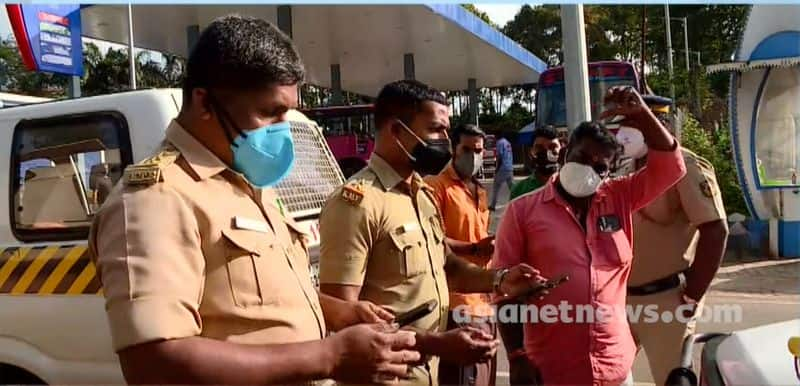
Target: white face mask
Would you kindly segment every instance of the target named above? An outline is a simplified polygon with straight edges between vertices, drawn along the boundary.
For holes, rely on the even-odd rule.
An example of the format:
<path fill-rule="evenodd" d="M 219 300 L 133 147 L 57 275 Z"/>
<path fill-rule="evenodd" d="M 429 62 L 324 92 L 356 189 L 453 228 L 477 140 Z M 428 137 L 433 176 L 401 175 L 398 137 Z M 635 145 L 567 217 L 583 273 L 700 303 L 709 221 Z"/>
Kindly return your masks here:
<path fill-rule="evenodd" d="M 589 196 L 595 193 L 603 181 L 599 174 L 590 166 L 574 162 L 566 162 L 560 169 L 558 177 L 561 185 L 571 196 L 580 198 Z"/>
<path fill-rule="evenodd" d="M 483 164 L 483 158 L 481 154 L 477 154 L 471 151 L 462 154 L 457 157 L 454 162 L 454 167 L 459 174 L 463 177 L 470 177 L 476 175 L 480 170 Z"/>
<path fill-rule="evenodd" d="M 617 141 L 623 146 L 623 157 L 637 159 L 644 157 L 647 153 L 648 148 L 645 142 L 641 131 L 627 126 L 620 126 L 616 136 Z"/>

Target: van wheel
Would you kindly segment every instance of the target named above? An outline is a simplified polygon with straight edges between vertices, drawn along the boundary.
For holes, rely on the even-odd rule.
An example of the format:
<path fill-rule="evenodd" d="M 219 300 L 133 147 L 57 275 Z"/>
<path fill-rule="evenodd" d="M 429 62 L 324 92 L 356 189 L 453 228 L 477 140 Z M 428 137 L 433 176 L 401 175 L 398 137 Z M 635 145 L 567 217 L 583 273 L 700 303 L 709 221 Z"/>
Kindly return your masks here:
<path fill-rule="evenodd" d="M 0 364 L 0 385 L 45 385 L 46 383 L 35 375 L 24 369 L 15 366 L 4 364 Z"/>

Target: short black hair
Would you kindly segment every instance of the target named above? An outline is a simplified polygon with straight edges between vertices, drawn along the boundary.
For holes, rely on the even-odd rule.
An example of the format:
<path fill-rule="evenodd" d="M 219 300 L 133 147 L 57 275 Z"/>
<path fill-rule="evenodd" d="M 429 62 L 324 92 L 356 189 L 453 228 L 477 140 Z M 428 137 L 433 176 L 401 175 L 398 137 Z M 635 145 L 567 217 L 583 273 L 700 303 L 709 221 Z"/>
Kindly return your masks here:
<path fill-rule="evenodd" d="M 568 146 L 574 146 L 586 139 L 592 140 L 604 147 L 618 153 L 621 151 L 621 146 L 616 139 L 616 138 L 605 126 L 600 123 L 592 121 L 593 122 L 582 122 L 575 128 L 571 134 L 568 142 Z"/>
<path fill-rule="evenodd" d="M 443 105 L 447 105 L 447 101 L 444 93 L 419 81 L 411 80 L 400 80 L 385 85 L 377 96 L 374 106 L 375 122 L 377 128 L 382 127 L 387 121 L 398 118 L 407 124 L 411 121 L 423 102 L 432 101 Z"/>
<path fill-rule="evenodd" d="M 485 139 L 486 135 L 484 131 L 477 126 L 472 124 L 462 124 L 453 129 L 450 135 L 452 146 L 454 150 L 460 142 L 462 137 L 468 136 L 475 137 L 480 137 Z"/>
<path fill-rule="evenodd" d="M 541 127 L 534 130 L 531 145 L 538 138 L 540 137 L 552 140 L 558 139 L 558 134 L 554 127 L 550 125 Z"/>
<path fill-rule="evenodd" d="M 297 50 L 289 37 L 272 24 L 262 19 L 233 15 L 229 15 L 214 20 L 201 33 L 188 58 L 183 86 L 184 103 L 190 101 L 193 89 L 198 88 L 245 90 L 258 90 L 275 84 L 288 85 L 301 83 L 305 77 L 305 70 Z"/>

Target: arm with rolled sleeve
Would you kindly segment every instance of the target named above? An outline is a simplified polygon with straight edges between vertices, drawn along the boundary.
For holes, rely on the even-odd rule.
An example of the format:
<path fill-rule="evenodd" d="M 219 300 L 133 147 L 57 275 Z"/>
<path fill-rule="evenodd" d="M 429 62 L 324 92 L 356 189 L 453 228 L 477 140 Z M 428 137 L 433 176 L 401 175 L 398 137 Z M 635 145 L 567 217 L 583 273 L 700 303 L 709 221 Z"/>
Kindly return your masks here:
<path fill-rule="evenodd" d="M 519 216 L 524 218 L 524 214 L 518 214 L 519 201 L 510 203 L 503 217 L 498 229 L 494 254 L 491 265 L 496 268 L 508 268 L 524 262 L 522 254 L 527 252 L 524 234 L 524 228 L 519 221 Z M 524 324 L 517 322 L 504 321 L 500 319 L 497 323 L 502 340 L 507 353 L 511 354 L 509 361 L 511 376 L 516 381 L 523 379 L 522 383 L 533 383 L 533 379 L 525 378 L 527 357 L 516 354 L 523 349 L 524 333 Z"/>
<path fill-rule="evenodd" d="M 114 349 L 120 350 L 130 346 L 157 340 L 165 340 L 200 335 L 202 322 L 198 312 L 200 297 L 203 289 L 205 262 L 200 246 L 200 237 L 194 215 L 175 191 L 161 184 L 143 189 L 121 192 L 98 215 L 92 231 L 91 245 L 106 298 L 106 308 L 112 334 Z"/>
<path fill-rule="evenodd" d="M 517 213 L 520 206 L 518 202 L 512 202 L 507 209 L 499 225 L 497 235 L 495 242 L 495 252 L 491 263 L 492 267 L 499 268 L 509 268 L 524 262 L 522 254 L 526 253 L 524 227 L 519 220 L 520 217 L 524 217 L 524 214 Z"/>
<path fill-rule="evenodd" d="M 337 359 L 331 339 L 299 343 L 268 345 L 241 344 L 201 337 L 202 321 L 198 311 L 204 280 L 205 260 L 200 247 L 201 236 L 193 213 L 177 192 L 162 184 L 115 194 L 97 215 L 90 234 L 89 246 L 103 286 L 113 343 L 126 381 L 131 384 L 249 384 L 292 383 L 330 377 Z"/>
<path fill-rule="evenodd" d="M 337 192 L 326 203 L 320 215 L 320 247 L 319 278 L 321 285 L 321 292 L 346 300 L 356 301 L 365 278 L 369 254 L 373 244 L 372 228 L 369 210 L 365 205 L 366 197 L 358 204 L 353 204 L 346 201 Z"/>
<path fill-rule="evenodd" d="M 699 233 L 694 260 L 685 273 L 686 277 L 686 286 L 685 293 L 691 298 L 697 300 L 703 297 L 720 266 L 725 250 L 728 234 L 728 230 L 722 197 L 716 179 L 713 167 L 705 161 L 698 160 L 694 155 L 685 156 L 687 175 L 679 182 L 676 188 L 679 194 L 681 205 L 691 224 L 697 228 Z"/>

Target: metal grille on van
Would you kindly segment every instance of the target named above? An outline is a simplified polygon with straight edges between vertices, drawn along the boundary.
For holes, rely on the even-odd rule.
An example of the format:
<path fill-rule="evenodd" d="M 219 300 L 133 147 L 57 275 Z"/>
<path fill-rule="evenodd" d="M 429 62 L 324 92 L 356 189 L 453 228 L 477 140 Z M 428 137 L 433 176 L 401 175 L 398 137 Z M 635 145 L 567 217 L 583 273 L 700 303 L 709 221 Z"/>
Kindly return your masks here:
<path fill-rule="evenodd" d="M 336 188 L 344 183 L 344 178 L 336 161 L 329 149 L 326 141 L 319 128 L 311 123 L 291 121 L 290 123 L 295 149 L 295 164 L 289 176 L 277 185 L 276 189 L 286 208 L 294 218 L 318 214 L 326 199 Z"/>

